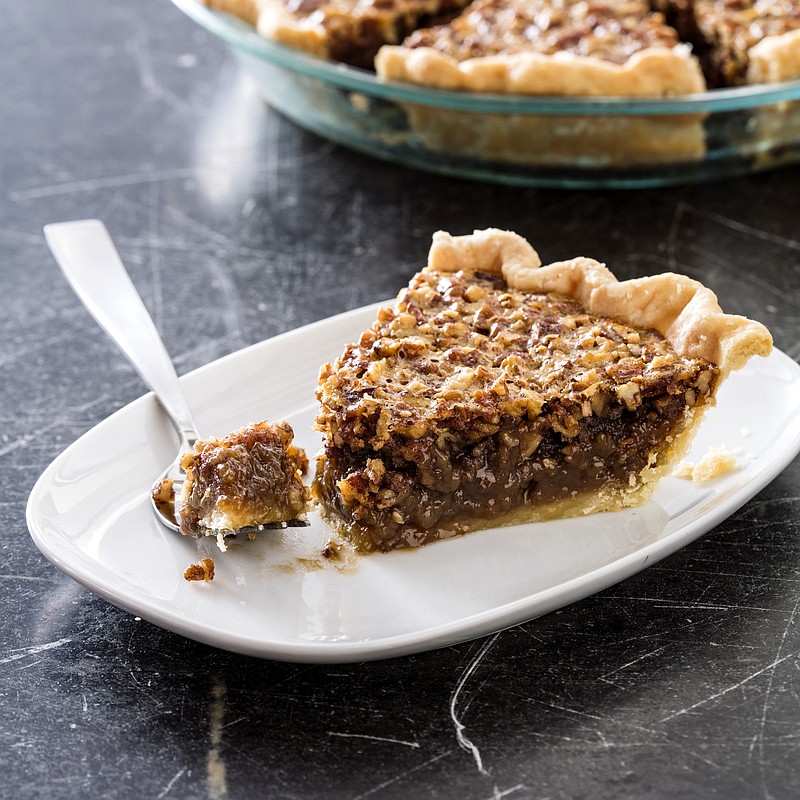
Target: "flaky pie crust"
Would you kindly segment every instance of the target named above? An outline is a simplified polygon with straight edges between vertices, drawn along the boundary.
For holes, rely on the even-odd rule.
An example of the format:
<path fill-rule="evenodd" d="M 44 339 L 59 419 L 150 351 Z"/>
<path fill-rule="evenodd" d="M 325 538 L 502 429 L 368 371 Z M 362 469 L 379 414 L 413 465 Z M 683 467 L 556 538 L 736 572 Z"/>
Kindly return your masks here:
<path fill-rule="evenodd" d="M 800 78 L 800 29 L 779 35 L 766 37 L 751 48 L 749 52 L 749 62 L 747 76 L 748 83 L 775 83 Z"/>
<path fill-rule="evenodd" d="M 767 356 L 772 350 L 772 337 L 764 325 L 741 316 L 725 314 L 719 306 L 716 295 L 702 284 L 683 275 L 668 273 L 620 282 L 604 265 L 590 258 L 580 257 L 543 266 L 537 252 L 523 237 L 511 232 L 488 228 L 465 236 L 453 236 L 445 232 L 435 232 L 428 262 L 432 268 L 447 271 L 478 269 L 501 274 L 511 288 L 531 292 L 557 292 L 576 299 L 589 313 L 613 318 L 631 326 L 654 329 L 667 339 L 679 355 L 691 358 L 703 358 L 719 367 L 722 375 L 741 368 L 752 355 Z"/>
<path fill-rule="evenodd" d="M 582 56 L 564 52 L 549 55 L 531 52 L 479 57 L 459 61 L 433 48 L 424 47 L 414 48 L 387 45 L 381 48 L 375 60 L 377 74 L 381 79 L 421 84 L 441 89 L 491 93 L 510 93 L 534 95 L 660 97 L 705 91 L 706 85 L 699 64 L 692 56 L 688 46 L 649 48 L 636 53 L 621 65 L 590 56 Z"/>
<path fill-rule="evenodd" d="M 323 58 L 329 58 L 328 37 L 324 27 L 313 19 L 302 19 L 292 14 L 281 0 L 203 0 L 208 6 L 234 15 L 254 26 L 260 35 L 269 40 L 293 47 Z"/>

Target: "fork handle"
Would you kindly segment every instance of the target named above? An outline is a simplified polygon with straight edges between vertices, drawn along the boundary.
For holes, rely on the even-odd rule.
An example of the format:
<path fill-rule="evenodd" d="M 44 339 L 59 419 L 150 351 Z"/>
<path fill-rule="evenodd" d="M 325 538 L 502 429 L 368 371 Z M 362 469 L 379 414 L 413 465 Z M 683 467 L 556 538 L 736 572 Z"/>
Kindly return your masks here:
<path fill-rule="evenodd" d="M 198 438 L 197 429 L 179 383 L 174 367 L 154 324 L 127 272 L 104 224 L 97 219 L 50 224 L 44 227 L 45 238 L 60 268 L 81 302 L 129 360 L 164 408 L 185 446 L 191 447 Z"/>

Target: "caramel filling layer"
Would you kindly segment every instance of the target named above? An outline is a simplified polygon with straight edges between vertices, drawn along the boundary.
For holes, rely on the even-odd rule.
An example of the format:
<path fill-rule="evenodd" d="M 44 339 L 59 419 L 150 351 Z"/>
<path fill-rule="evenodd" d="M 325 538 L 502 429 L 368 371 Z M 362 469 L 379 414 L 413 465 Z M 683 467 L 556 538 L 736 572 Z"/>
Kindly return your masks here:
<path fill-rule="evenodd" d="M 641 501 L 641 491 L 658 470 L 694 408 L 687 405 L 685 392 L 648 399 L 633 411 L 617 404 L 586 420 L 572 438 L 541 426 L 541 421 L 504 423 L 496 434 L 456 453 L 442 451 L 430 437 L 383 451 L 350 451 L 330 446 L 319 462 L 313 491 L 324 512 L 360 550 L 369 551 L 421 545 L 493 523 L 502 524 L 615 508 Z M 635 500 L 625 503 L 625 494 L 637 495 Z"/>

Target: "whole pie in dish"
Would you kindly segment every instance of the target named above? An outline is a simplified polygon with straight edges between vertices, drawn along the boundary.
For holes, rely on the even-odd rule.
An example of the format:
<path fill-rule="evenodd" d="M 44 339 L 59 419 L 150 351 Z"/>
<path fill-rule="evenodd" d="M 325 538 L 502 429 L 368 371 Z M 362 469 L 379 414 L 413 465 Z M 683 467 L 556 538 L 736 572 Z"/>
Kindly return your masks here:
<path fill-rule="evenodd" d="M 521 96 L 651 98 L 685 97 L 715 87 L 800 79 L 800 0 L 475 0 L 467 5 L 466 0 L 202 0 L 209 5 L 238 15 L 255 25 L 263 36 L 319 56 L 374 70 L 383 80 L 457 91 Z M 446 103 L 396 101 L 409 121 L 401 133 L 411 148 L 438 153 L 460 165 L 460 159 L 500 165 L 510 164 L 549 168 L 637 168 L 644 165 L 695 163 L 716 147 L 714 125 L 705 126 L 706 112 L 637 114 L 615 113 L 612 106 L 596 114 L 485 112 L 453 107 L 451 100 Z M 791 144 L 797 140 L 797 109 L 776 105 L 753 112 L 743 128 L 724 132 L 738 151 L 749 152 L 760 143 Z M 357 113 L 364 114 L 361 95 L 350 98 Z"/>
<path fill-rule="evenodd" d="M 272 423 L 264 421 L 237 430 L 224 437 L 199 440 L 192 449 L 183 455 L 181 465 L 186 474 L 180 506 L 181 532 L 187 535 L 221 537 L 228 533 L 251 527 L 294 520 L 307 511 L 308 489 L 301 480 L 308 467 L 308 460 L 303 450 L 292 444 L 293 430 L 286 422 Z"/>
<path fill-rule="evenodd" d="M 722 313 L 712 292 L 695 281 L 674 273 L 620 282 L 599 262 L 581 257 L 544 266 L 528 242 L 511 232 L 488 230 L 461 237 L 436 233 L 427 266 L 414 277 L 393 306 L 381 309 L 373 325 L 334 362 L 322 368 L 317 392 L 320 408 L 316 424 L 324 439 L 312 491 L 325 518 L 362 552 L 416 546 L 481 527 L 618 509 L 643 503 L 661 478 L 681 456 L 723 378 L 754 355 L 769 354 L 771 334 L 760 323 Z"/>

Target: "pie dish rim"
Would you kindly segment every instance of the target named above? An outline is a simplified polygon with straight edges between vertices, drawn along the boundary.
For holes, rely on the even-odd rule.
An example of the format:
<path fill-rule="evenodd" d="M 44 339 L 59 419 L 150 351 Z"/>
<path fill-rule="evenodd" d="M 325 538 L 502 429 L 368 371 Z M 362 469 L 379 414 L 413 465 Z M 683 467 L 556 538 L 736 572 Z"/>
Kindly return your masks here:
<path fill-rule="evenodd" d="M 559 97 L 460 92 L 395 81 L 380 81 L 374 72 L 314 56 L 304 51 L 268 39 L 258 34 L 254 28 L 229 14 L 205 7 L 199 0 L 171 0 L 175 5 L 201 26 L 222 39 L 239 53 L 291 71 L 300 76 L 319 79 L 338 88 L 362 93 L 369 97 L 416 103 L 420 105 L 457 110 L 500 114 L 632 116 L 647 115 L 675 115 L 734 111 L 800 99 L 800 80 L 753 84 L 736 87 L 728 87 L 674 97 L 653 98 L 599 97 Z"/>

